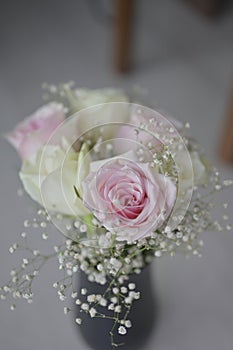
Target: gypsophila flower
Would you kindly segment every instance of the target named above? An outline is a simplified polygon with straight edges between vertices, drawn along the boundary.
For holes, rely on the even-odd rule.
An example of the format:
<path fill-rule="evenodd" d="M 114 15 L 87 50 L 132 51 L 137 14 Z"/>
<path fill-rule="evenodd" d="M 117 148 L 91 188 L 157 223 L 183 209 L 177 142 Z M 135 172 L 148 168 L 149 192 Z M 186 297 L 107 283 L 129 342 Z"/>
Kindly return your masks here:
<path fill-rule="evenodd" d="M 109 304 L 108 309 L 109 310 L 114 310 L 115 306 L 114 303 L 110 303 L 112 304 Z"/>
<path fill-rule="evenodd" d="M 135 283 L 129 283 L 129 285 L 128 286 L 130 290 L 132 290 L 136 288 L 136 287 Z"/>
<path fill-rule="evenodd" d="M 132 297 L 126 297 L 124 300 L 125 303 L 127 304 L 131 304 L 133 300 Z"/>
<path fill-rule="evenodd" d="M 97 267 L 97 268 L 99 271 L 103 271 L 103 265 L 102 264 L 98 264 Z"/>
<path fill-rule="evenodd" d="M 89 305 L 87 303 L 83 303 L 82 305 L 81 303 L 81 309 L 85 311 L 88 311 L 89 309 Z"/>
<path fill-rule="evenodd" d="M 86 288 L 82 288 L 81 290 L 81 294 L 84 295 L 88 294 L 87 293 L 87 289 Z"/>
<path fill-rule="evenodd" d="M 78 325 L 81 325 L 82 324 L 82 320 L 80 318 L 76 318 L 75 321 Z"/>
<path fill-rule="evenodd" d="M 113 304 L 116 304 L 118 300 L 117 297 L 113 297 L 110 299 Z"/>
<path fill-rule="evenodd" d="M 90 315 L 92 318 L 95 317 L 96 313 L 97 313 L 95 308 L 91 308 L 89 311 Z"/>
<path fill-rule="evenodd" d="M 96 298 L 94 294 L 91 294 L 93 295 L 89 295 L 87 298 L 87 301 L 90 303 L 92 303 L 96 301 Z"/>
<path fill-rule="evenodd" d="M 156 256 L 154 257 L 161 257 L 162 253 L 160 250 L 156 250 L 158 251 L 155 251 L 154 255 Z"/>
<path fill-rule="evenodd" d="M 115 287 L 114 287 L 112 291 L 113 291 L 114 294 L 118 294 L 119 292 L 119 288 Z"/>
<path fill-rule="evenodd" d="M 14 311 L 16 307 L 15 303 L 14 305 L 13 303 L 10 307 L 11 310 Z"/>
<path fill-rule="evenodd" d="M 67 313 L 71 310 L 67 307 L 64 307 L 64 314 L 69 314 Z"/>
<path fill-rule="evenodd" d="M 120 326 L 118 329 L 118 333 L 122 335 L 125 335 L 127 332 L 126 328 L 124 326 Z"/>
<path fill-rule="evenodd" d="M 99 302 L 101 306 L 105 307 L 107 304 L 107 300 L 106 299 L 101 297 L 100 301 Z"/>
<path fill-rule="evenodd" d="M 120 261 L 115 258 L 111 258 L 110 260 L 110 264 L 117 270 L 119 270 L 121 268 L 122 264 Z"/>
<path fill-rule="evenodd" d="M 120 313 L 121 311 L 122 310 L 120 305 L 117 305 L 114 310 L 115 310 L 116 313 Z"/>
<path fill-rule="evenodd" d="M 96 296 L 96 300 L 99 302 L 102 298 L 102 295 L 101 294 L 97 294 Z"/>
<path fill-rule="evenodd" d="M 48 234 L 47 233 L 43 233 L 42 236 L 43 239 L 46 240 L 48 239 Z"/>
<path fill-rule="evenodd" d="M 125 323 L 124 323 L 127 328 L 131 328 L 132 326 L 132 324 L 130 320 L 125 320 Z"/>

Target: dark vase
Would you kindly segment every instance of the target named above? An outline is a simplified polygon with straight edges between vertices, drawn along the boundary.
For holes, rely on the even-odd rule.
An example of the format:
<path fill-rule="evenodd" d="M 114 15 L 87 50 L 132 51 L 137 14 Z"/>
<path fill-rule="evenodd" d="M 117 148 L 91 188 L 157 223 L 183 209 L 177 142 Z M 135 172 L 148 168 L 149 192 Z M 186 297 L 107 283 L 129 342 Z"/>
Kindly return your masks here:
<path fill-rule="evenodd" d="M 136 284 L 137 288 L 137 291 L 140 291 L 141 295 L 140 299 L 134 302 L 128 318 L 132 321 L 132 328 L 128 329 L 126 335 L 121 335 L 117 334 L 117 328 L 116 326 L 114 340 L 116 344 L 125 343 L 119 347 L 119 350 L 130 350 L 145 349 L 145 345 L 155 327 L 155 322 L 158 315 L 158 308 L 156 302 L 156 298 L 152 284 L 152 269 L 150 264 L 138 275 L 134 274 L 130 275 L 130 279 L 128 283 L 132 282 Z M 109 350 L 113 349 L 111 345 L 110 337 L 109 333 L 113 324 L 113 320 L 98 318 L 91 318 L 83 312 L 81 314 L 78 309 L 76 316 L 82 318 L 83 322 L 79 329 L 82 336 L 91 349 L 96 350 Z M 88 289 L 88 294 L 103 294 L 106 287 L 98 284 L 89 282 L 85 274 L 79 271 L 78 276 L 78 283 L 79 287 Z"/>

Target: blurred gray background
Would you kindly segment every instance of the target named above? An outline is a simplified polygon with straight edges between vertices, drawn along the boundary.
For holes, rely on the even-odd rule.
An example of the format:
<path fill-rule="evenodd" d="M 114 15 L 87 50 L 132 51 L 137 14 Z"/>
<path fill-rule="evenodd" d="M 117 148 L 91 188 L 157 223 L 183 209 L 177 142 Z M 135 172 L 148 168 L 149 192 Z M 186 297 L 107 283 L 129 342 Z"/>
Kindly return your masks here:
<path fill-rule="evenodd" d="M 205 148 L 207 154 L 220 168 L 224 178 L 233 177 L 233 167 L 222 165 L 218 158 L 218 147 L 233 78 L 233 7 L 229 6 L 221 16 L 213 20 L 208 19 L 182 0 L 138 0 L 134 26 L 134 40 L 132 50 L 132 71 L 124 75 L 117 74 L 114 65 L 114 28 L 112 20 L 114 13 L 114 1 L 92 0 L 69 0 L 65 1 L 51 0 L 17 1 L 9 0 L 0 2 L 0 112 L 1 134 L 10 130 L 20 121 L 42 104 L 40 87 L 44 81 L 54 83 L 74 80 L 79 87 L 95 88 L 113 86 L 130 89 L 136 84 L 148 91 L 148 99 L 179 119 L 190 122 L 193 134 Z M 203 258 L 192 257 L 188 260 L 181 256 L 173 258 L 165 257 L 156 260 L 153 267 L 154 281 L 160 304 L 160 319 L 145 350 L 231 350 L 233 346 L 233 234 L 208 232 L 204 236 Z M 30 305 L 20 303 L 15 312 L 11 312 L 7 303 L 0 301 L 0 350 L 54 350 L 67 349 L 88 350 L 74 327 L 71 317 L 63 316 L 63 305 L 57 299 L 56 292 L 51 285 L 58 275 L 56 262 L 51 262 L 45 268 L 36 282 L 34 303 Z M 18 256 L 9 254 L 8 247 L 18 239 L 23 229 L 23 220 L 33 215 L 33 202 L 25 196 L 20 198 L 16 195 L 20 184 L 17 173 L 21 164 L 16 153 L 1 136 L 0 195 L 1 233 L 0 258 L 0 286 L 7 280 L 11 269 L 19 264 Z M 229 212 L 232 217 L 233 191 L 230 189 L 220 196 L 219 202 L 229 201 Z M 53 233 L 48 240 L 51 246 L 62 239 L 59 233 Z M 39 231 L 34 233 L 35 248 L 42 245 Z"/>

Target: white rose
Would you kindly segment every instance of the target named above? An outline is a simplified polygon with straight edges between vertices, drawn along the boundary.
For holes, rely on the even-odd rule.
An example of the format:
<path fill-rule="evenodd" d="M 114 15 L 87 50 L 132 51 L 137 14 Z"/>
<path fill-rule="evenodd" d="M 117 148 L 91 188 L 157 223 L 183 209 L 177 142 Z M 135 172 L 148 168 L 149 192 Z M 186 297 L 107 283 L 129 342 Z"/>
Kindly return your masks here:
<path fill-rule="evenodd" d="M 91 140 L 93 145 L 101 136 L 102 141 L 107 140 L 114 138 L 119 128 L 119 124 L 126 123 L 128 122 L 130 112 L 131 104 L 123 102 L 112 102 L 97 105 L 78 111 L 65 121 L 61 126 L 57 128 L 51 139 L 51 143 L 56 143 L 60 140 L 63 135 L 68 139 L 71 144 L 75 143 L 75 147 L 79 149 L 81 142 L 81 138 L 85 140 Z"/>
<path fill-rule="evenodd" d="M 207 168 L 205 164 L 196 151 L 190 152 L 189 152 L 191 163 L 187 158 L 187 154 L 188 153 L 183 150 L 177 153 L 175 159 L 176 164 L 179 172 L 179 178 L 181 189 L 184 191 L 189 188 L 192 188 L 192 186 L 198 186 L 206 184 L 208 180 L 208 172 Z"/>
<path fill-rule="evenodd" d="M 47 145 L 41 148 L 32 158 L 24 161 L 19 175 L 25 189 L 28 194 L 37 202 L 43 206 L 49 211 L 58 212 L 62 214 L 75 216 L 80 215 L 87 215 L 89 212 L 83 204 L 82 200 L 78 198 L 73 187 L 76 186 L 79 190 L 79 184 L 82 180 L 82 176 L 86 177 L 89 171 L 89 156 L 85 157 L 85 162 L 82 162 L 81 172 L 80 169 L 80 159 L 83 158 L 85 150 L 81 149 L 79 153 L 75 152 L 67 141 L 63 139 L 62 141 L 62 145 Z"/>
<path fill-rule="evenodd" d="M 99 104 L 111 102 L 128 102 L 128 97 L 124 94 L 122 90 L 118 89 L 109 88 L 105 88 L 103 89 L 77 89 L 75 92 L 77 98 L 76 105 L 77 110 L 79 110 Z"/>

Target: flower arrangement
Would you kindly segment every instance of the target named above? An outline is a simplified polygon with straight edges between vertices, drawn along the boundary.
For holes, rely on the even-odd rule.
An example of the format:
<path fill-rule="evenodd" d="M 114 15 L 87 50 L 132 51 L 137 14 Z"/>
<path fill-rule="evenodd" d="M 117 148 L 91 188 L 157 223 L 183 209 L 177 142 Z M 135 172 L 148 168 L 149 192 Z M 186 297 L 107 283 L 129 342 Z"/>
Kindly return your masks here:
<path fill-rule="evenodd" d="M 225 214 L 221 222 L 212 219 L 210 213 L 214 204 L 211 199 L 214 193 L 232 184 L 231 180 L 220 181 L 219 172 L 205 159 L 201 147 L 189 136 L 188 125 L 151 108 L 135 103 L 131 96 L 122 91 L 113 89 L 87 90 L 75 88 L 73 84 L 55 86 L 45 85 L 47 103 L 15 128 L 6 138 L 17 150 L 22 160 L 22 164 L 19 174 L 25 191 L 39 205 L 38 218 L 31 223 L 27 219 L 24 224 L 25 230 L 33 226 L 44 230 L 51 222 L 65 235 L 64 244 L 55 247 L 50 256 L 28 246 L 26 232 L 21 233 L 25 244 L 13 244 L 10 248 L 11 253 L 22 247 L 28 252 L 19 269 L 11 270 L 11 280 L 0 289 L 1 300 L 11 295 L 14 300 L 22 298 L 32 303 L 32 284 L 45 262 L 51 257 L 58 257 L 59 269 L 64 272 L 64 277 L 59 281 L 53 281 L 61 302 L 70 295 L 80 309 L 80 315 L 87 314 L 92 318 L 99 317 L 105 318 L 107 313 L 112 322 L 110 334 L 112 346 L 117 346 L 113 336 L 117 333 L 124 336 L 133 325 L 129 312 L 140 296 L 140 290 L 129 280 L 130 274 L 138 274 L 154 259 L 166 254 L 172 256 L 177 251 L 181 250 L 186 254 L 201 256 L 200 248 L 203 244 L 201 233 L 207 230 L 231 230 Z M 78 270 L 86 274 L 89 281 L 106 287 L 104 294 L 91 294 L 81 286 L 79 291 L 74 288 L 73 280 Z M 71 312 L 72 308 L 64 306 L 64 314 Z M 77 317 L 76 324 L 82 324 L 82 317 Z M 47 233 L 42 234 L 43 239 L 48 239 Z M 15 309 L 15 301 L 10 308 Z M 223 207 L 227 208 L 226 202 Z"/>

